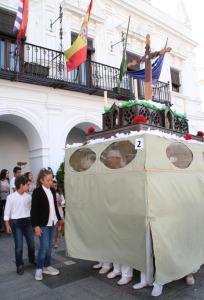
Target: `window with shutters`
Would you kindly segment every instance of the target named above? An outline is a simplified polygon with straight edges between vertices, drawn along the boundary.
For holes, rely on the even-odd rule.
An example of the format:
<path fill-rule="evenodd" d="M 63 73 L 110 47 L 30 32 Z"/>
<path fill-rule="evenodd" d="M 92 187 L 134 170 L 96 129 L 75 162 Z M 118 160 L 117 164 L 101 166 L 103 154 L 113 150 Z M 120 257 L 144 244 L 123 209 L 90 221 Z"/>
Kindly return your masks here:
<path fill-rule="evenodd" d="M 92 39 L 88 37 L 87 44 L 87 49 L 88 51 L 86 52 L 94 53 L 95 52 L 95 48 L 93 46 L 93 39 Z M 78 33 L 76 33 L 72 32 L 71 35 L 71 45 L 72 45 L 74 41 L 75 41 L 78 36 Z M 88 57 L 88 53 L 87 54 Z M 86 58 L 88 59 L 90 58 Z"/>
<path fill-rule="evenodd" d="M 0 35 L 2 36 L 9 37 L 15 39 L 15 33 L 12 31 L 15 19 L 16 13 L 10 11 L 2 8 L 0 6 Z"/>
<path fill-rule="evenodd" d="M 15 53 L 16 49 L 16 36 L 14 32 L 11 30 L 13 30 L 13 26 L 15 21 L 16 13 L 13 12 L 5 9 L 4 8 L 0 8 L 0 64 L 1 68 L 8 70 L 14 71 L 15 70 L 19 70 L 19 63 L 16 59 Z M 19 54 L 23 64 L 24 47 L 22 45 L 19 50 Z"/>
<path fill-rule="evenodd" d="M 171 75 L 172 91 L 177 92 L 179 93 L 180 91 L 180 85 L 181 87 L 180 80 L 180 72 L 178 70 L 170 68 L 172 69 L 170 69 Z"/>
<path fill-rule="evenodd" d="M 9 11 L 2 8 L 0 8 L 0 64 L 1 68 L 8 69 L 14 69 L 14 60 L 12 56 L 14 52 L 15 48 L 15 35 L 12 31 L 15 19 L 15 13 Z"/>
<path fill-rule="evenodd" d="M 137 55 L 129 52 L 126 53 L 127 57 L 127 64 L 135 60 L 141 59 L 139 58 L 141 57 Z M 140 70 L 140 64 L 137 64 L 128 68 L 128 71 L 136 70 Z"/>

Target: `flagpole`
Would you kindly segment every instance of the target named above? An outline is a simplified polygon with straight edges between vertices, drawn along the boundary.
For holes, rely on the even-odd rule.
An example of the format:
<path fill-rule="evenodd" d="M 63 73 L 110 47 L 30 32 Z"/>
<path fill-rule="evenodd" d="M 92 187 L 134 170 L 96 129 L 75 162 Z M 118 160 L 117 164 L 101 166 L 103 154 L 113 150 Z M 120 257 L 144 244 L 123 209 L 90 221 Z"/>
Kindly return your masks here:
<path fill-rule="evenodd" d="M 22 47 L 21 46 L 21 42 L 22 38 L 26 35 L 27 26 L 28 22 L 28 14 L 29 0 L 20 0 L 19 6 L 18 7 L 14 24 L 13 29 L 13 31 L 16 35 L 16 48 L 14 51 L 14 71 L 17 75 L 17 80 L 18 82 L 19 68 L 20 68 L 21 54 L 20 52 Z"/>
<path fill-rule="evenodd" d="M 185 97 L 184 102 L 184 114 L 188 113 L 187 112 L 187 99 Z"/>
<path fill-rule="evenodd" d="M 130 21 L 131 16 L 129 16 L 128 24 L 125 40 L 125 42 L 123 46 L 123 53 L 122 60 L 120 66 L 119 74 L 118 89 L 118 93 L 120 93 L 120 86 L 124 75 L 127 70 L 127 61 L 126 54 L 127 42 L 129 29 Z"/>
<path fill-rule="evenodd" d="M 104 91 L 104 107 L 107 107 L 107 91 Z"/>
<path fill-rule="evenodd" d="M 17 41 L 16 49 L 14 51 L 14 73 L 16 73 L 16 77 L 18 82 L 18 64 L 20 68 L 20 58 L 19 60 L 20 56 L 20 41 Z"/>
<path fill-rule="evenodd" d="M 77 67 L 78 67 L 87 60 L 87 49 L 88 29 L 88 25 L 90 17 L 92 5 L 93 0 L 91 0 L 88 7 L 86 14 L 79 33 L 77 37 L 73 43 L 70 48 L 65 51 L 64 52 L 65 60 L 66 62 L 67 72 L 69 72 L 73 70 Z"/>

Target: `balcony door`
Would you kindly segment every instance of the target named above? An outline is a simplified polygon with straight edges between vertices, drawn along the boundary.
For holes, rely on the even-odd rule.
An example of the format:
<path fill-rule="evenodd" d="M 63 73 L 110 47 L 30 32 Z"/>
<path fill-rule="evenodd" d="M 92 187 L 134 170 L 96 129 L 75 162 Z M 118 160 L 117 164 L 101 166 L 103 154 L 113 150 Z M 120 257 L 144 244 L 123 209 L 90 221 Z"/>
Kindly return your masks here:
<path fill-rule="evenodd" d="M 17 60 L 16 46 L 15 41 L 16 43 L 16 37 L 12 30 L 13 28 L 14 23 L 16 15 L 17 14 L 3 8 L 0 8 L 0 65 L 1 69 L 8 71 L 18 71 L 22 67 L 20 66 L 19 65 L 19 61 L 22 61 L 22 65 L 23 63 L 23 51 L 24 53 L 23 47 L 24 46 L 20 47 L 19 54 L 20 60 L 18 58 Z"/>
<path fill-rule="evenodd" d="M 93 47 L 93 40 L 89 38 L 88 37 L 87 50 L 87 54 L 86 61 L 78 67 L 72 71 L 71 72 L 71 81 L 78 84 L 79 85 L 88 86 L 86 87 L 91 87 L 92 83 L 92 70 L 91 65 L 92 55 L 95 51 L 95 49 Z M 71 35 L 71 44 L 74 42 L 78 35 L 79 34 L 73 33 Z"/>
<path fill-rule="evenodd" d="M 1 8 L 0 9 L 0 63 L 1 69 L 10 70 L 14 70 L 15 64 L 14 60 L 15 42 L 15 36 L 13 32 L 12 31 L 15 19 L 15 13 L 12 12 L 8 10 Z"/>

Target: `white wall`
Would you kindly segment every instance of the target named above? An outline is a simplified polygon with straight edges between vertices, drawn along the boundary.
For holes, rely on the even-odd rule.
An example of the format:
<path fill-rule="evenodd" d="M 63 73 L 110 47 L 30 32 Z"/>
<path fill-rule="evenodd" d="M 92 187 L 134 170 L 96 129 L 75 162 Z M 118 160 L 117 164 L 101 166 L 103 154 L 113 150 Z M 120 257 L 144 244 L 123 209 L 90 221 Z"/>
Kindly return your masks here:
<path fill-rule="evenodd" d="M 27 156 L 30 160 L 30 166 L 34 174 L 37 174 L 40 168 L 51 166 L 55 173 L 64 157 L 64 151 L 67 141 L 67 137 L 72 128 L 83 122 L 82 130 L 86 133 L 89 126 L 94 125 L 98 130 L 102 128 L 102 116 L 104 103 L 103 98 L 93 95 L 88 95 L 56 89 L 56 90 L 50 88 L 15 82 L 0 80 L 0 121 L 7 120 L 22 131 L 26 135 L 27 145 L 26 151 L 28 151 Z M 7 155 L 7 161 L 11 158 Z M 75 140 L 79 140 L 78 136 Z"/>
<path fill-rule="evenodd" d="M 0 170 L 4 169 L 8 169 L 10 173 L 10 178 L 14 177 L 13 176 L 13 169 L 16 165 L 17 167 L 17 162 L 27 162 L 27 164 L 24 169 L 23 167 L 23 172 L 31 171 L 30 170 L 30 164 L 28 152 L 29 151 L 29 147 L 28 142 L 23 132 L 21 131 L 15 126 L 11 124 L 4 122 L 0 122 L 0 156 Z"/>

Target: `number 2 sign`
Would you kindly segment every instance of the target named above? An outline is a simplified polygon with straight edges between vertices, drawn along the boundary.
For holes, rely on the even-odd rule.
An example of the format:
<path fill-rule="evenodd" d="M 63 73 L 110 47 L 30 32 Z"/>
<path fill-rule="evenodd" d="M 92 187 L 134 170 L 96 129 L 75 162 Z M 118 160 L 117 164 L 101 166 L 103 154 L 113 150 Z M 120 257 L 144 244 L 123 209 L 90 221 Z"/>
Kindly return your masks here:
<path fill-rule="evenodd" d="M 135 140 L 135 149 L 143 149 L 144 147 L 144 142 L 143 138 L 139 138 Z"/>

